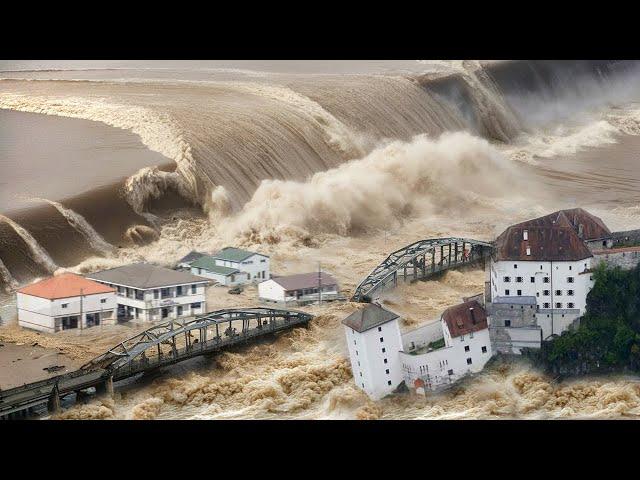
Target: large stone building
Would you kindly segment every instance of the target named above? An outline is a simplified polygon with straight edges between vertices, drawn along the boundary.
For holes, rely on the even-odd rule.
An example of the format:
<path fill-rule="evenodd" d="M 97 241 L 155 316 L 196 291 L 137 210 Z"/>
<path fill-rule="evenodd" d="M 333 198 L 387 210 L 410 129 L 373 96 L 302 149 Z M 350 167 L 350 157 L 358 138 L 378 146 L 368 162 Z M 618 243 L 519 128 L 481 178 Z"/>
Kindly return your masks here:
<path fill-rule="evenodd" d="M 611 245 L 610 239 L 612 234 L 602 220 L 580 208 L 560 211 L 508 227 L 496 240 L 496 247 L 488 269 L 487 307 L 491 316 L 492 337 L 499 351 L 518 353 L 522 347 L 536 347 L 540 345 L 540 341 L 561 333 L 575 324 L 577 319 L 585 313 L 587 295 L 593 285 L 592 271 L 600 257 L 591 248 L 606 248 Z"/>

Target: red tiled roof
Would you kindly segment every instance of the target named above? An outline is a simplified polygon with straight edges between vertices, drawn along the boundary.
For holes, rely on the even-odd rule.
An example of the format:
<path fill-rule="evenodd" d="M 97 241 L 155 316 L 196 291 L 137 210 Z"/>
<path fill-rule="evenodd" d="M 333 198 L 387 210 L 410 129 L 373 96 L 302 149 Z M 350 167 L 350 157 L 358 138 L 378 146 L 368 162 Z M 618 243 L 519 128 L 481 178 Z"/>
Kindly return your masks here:
<path fill-rule="evenodd" d="M 463 303 L 449 308 L 442 314 L 442 318 L 446 323 L 451 335 L 453 338 L 488 328 L 487 317 L 486 311 L 476 300 Z"/>
<path fill-rule="evenodd" d="M 82 295 L 88 295 L 115 292 L 115 289 L 72 273 L 65 273 L 60 275 L 54 276 L 24 287 L 18 290 L 19 293 L 53 300 L 54 299 L 66 298 L 80 296 L 82 291 Z"/>
<path fill-rule="evenodd" d="M 601 220 L 582 209 L 576 208 L 557 212 L 511 226 L 504 231 L 496 240 L 496 260 L 549 261 L 576 261 L 593 256 L 584 241 L 609 236 L 610 232 Z M 524 230 L 527 231 L 528 239 L 524 240 Z M 582 237 L 578 234 L 582 231 Z M 526 254 L 529 247 L 529 255 Z"/>

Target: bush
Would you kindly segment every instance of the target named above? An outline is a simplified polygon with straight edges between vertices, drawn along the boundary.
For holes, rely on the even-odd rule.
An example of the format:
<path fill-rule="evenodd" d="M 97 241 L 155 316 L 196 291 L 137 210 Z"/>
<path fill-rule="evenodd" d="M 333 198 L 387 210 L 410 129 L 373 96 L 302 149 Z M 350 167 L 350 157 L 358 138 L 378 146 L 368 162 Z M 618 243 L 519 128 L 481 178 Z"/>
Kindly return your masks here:
<path fill-rule="evenodd" d="M 577 329 L 563 332 L 560 336 L 544 343 L 537 357 L 548 370 L 562 375 L 625 369 L 640 370 L 640 269 L 637 265 L 633 270 L 623 270 L 619 267 L 611 268 L 601 264 L 594 272 L 595 285 L 587 296 L 586 312 Z"/>

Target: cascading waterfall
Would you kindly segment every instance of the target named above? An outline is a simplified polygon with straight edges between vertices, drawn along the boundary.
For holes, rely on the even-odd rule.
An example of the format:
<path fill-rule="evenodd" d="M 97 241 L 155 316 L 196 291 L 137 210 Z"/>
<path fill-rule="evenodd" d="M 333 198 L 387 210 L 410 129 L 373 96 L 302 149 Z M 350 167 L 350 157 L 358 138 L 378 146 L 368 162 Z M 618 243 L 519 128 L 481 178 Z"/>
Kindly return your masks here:
<path fill-rule="evenodd" d="M 53 273 L 59 268 L 46 251 L 28 231 L 18 224 L 9 218 L 1 214 L 0 215 L 0 220 L 4 221 L 11 226 L 14 230 L 23 240 L 30 250 L 33 260 L 48 271 L 49 273 Z"/>
<path fill-rule="evenodd" d="M 17 288 L 18 284 L 4 264 L 0 258 L 0 279 L 2 282 L 0 285 L 3 285 L 6 291 L 8 292 L 13 289 Z"/>

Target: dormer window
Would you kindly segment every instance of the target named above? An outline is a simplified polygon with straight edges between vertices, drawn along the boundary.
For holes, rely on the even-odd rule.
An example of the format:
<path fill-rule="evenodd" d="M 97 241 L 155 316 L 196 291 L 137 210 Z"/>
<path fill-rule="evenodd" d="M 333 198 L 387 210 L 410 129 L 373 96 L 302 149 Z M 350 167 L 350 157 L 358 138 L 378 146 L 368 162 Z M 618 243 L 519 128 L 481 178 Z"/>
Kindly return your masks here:
<path fill-rule="evenodd" d="M 531 251 L 530 247 L 526 247 L 526 255 L 529 256 L 531 255 Z"/>
<path fill-rule="evenodd" d="M 523 238 L 525 241 L 528 240 L 528 232 L 529 231 L 525 230 L 523 232 Z"/>

